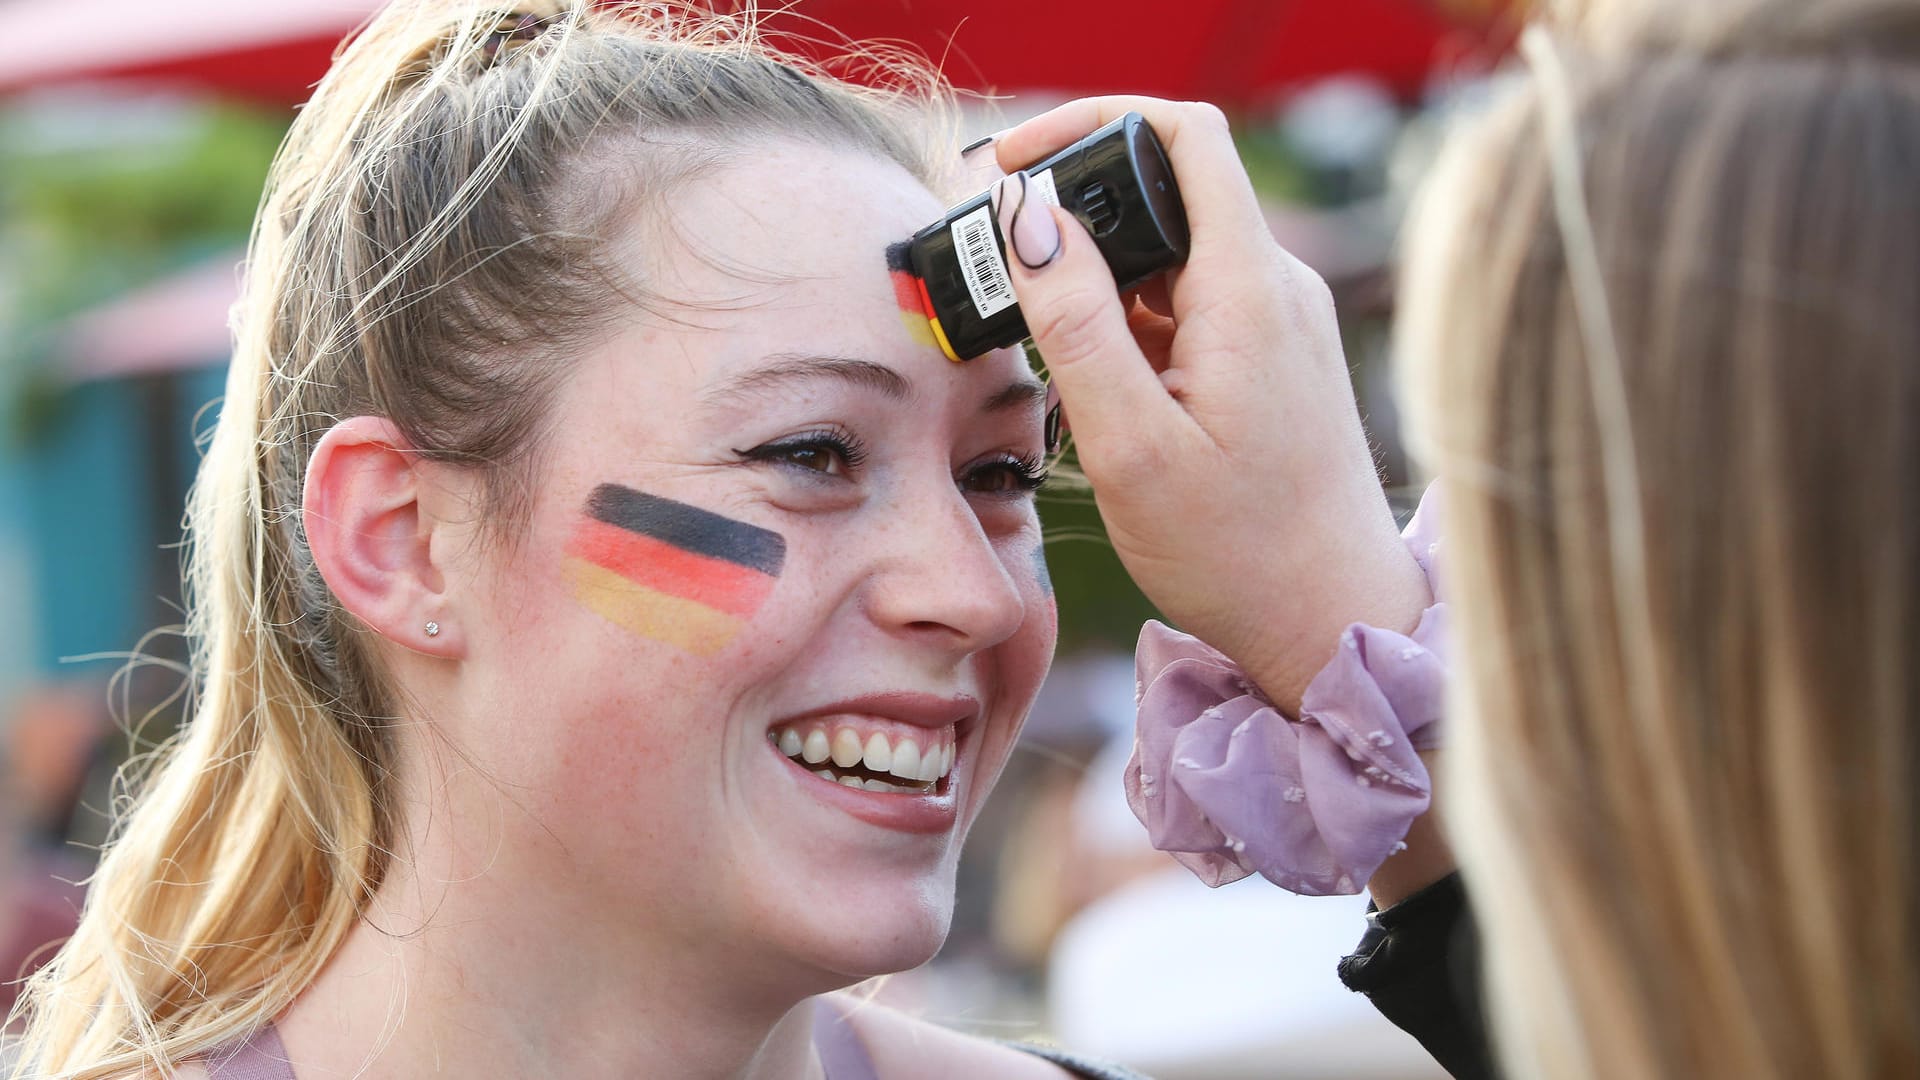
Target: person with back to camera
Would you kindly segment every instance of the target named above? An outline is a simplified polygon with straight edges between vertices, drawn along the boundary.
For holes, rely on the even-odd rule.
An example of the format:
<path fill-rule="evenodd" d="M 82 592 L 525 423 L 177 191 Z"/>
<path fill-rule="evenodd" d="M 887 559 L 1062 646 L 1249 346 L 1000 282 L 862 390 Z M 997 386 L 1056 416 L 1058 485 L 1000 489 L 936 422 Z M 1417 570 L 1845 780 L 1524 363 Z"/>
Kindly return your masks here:
<path fill-rule="evenodd" d="M 670 1077 L 757 1080 L 1124 1077 L 1125 1071 L 960 1035 L 830 992 L 925 962 L 946 936 L 960 842 L 999 772 L 1050 661 L 1057 626 L 1032 493 L 1045 477 L 1044 390 L 1018 349 L 955 365 L 902 326 L 884 250 L 944 209 L 931 189 L 961 162 L 936 133 L 939 98 L 861 91 L 783 62 L 737 20 L 580 3 L 522 7 L 400 2 L 381 12 L 339 55 L 277 157 L 249 258 L 228 393 L 190 504 L 195 703 L 181 738 L 147 778 L 98 871 L 78 933 L 29 986 L 17 1077 Z"/>
<path fill-rule="evenodd" d="M 1466 918 L 1451 841 L 1484 943 L 1488 1023 L 1502 1073 L 1515 1078 L 1902 1078 L 1920 1075 L 1920 805 L 1920 199 L 1920 5 L 1898 0 L 1577 5 L 1522 41 L 1530 72 L 1448 142 L 1407 230 L 1397 350 L 1418 449 L 1438 478 L 1404 539 L 1395 536 L 1351 394 L 1327 289 L 1271 241 L 1217 109 L 1134 99 L 1074 101 L 999 138 L 998 163 L 1014 169 L 1130 108 L 1146 114 L 1164 140 L 1192 217 L 1192 258 L 1169 285 L 1117 303 L 1104 264 L 1070 214 L 1023 213 L 1013 227 L 1014 287 L 1061 397 L 1116 550 L 1150 598 L 1194 637 L 1150 625 L 1138 653 L 1144 699 L 1128 794 L 1156 842 L 1214 884 L 1256 873 L 1299 893 L 1370 891 L 1380 912 L 1341 974 L 1464 1078 L 1495 1072 L 1480 1020 L 1473 947 L 1451 947 Z M 1427 811 L 1439 757 L 1446 838 Z"/>

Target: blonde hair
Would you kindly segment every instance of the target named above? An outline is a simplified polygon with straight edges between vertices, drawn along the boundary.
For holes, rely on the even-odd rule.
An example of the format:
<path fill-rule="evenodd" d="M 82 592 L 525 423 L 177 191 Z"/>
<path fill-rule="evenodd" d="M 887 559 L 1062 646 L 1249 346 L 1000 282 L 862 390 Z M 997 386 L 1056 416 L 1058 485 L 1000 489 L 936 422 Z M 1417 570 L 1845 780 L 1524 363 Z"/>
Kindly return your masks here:
<path fill-rule="evenodd" d="M 1421 450 L 1447 488 L 1448 573 L 1461 654 L 1446 810 L 1484 937 L 1497 1041 L 1508 1075 L 1533 1078 L 1887 1078 L 1920 1075 L 1920 849 L 1920 481 L 1920 4 L 1890 0 L 1696 3 L 1588 5 L 1525 46 L 1534 76 L 1449 144 L 1409 229 L 1400 353 Z"/>
<path fill-rule="evenodd" d="M 225 404 L 189 504 L 189 598 L 195 696 L 188 725 L 148 771 L 94 878 L 79 931 L 25 991 L 28 1024 L 19 1076 L 103 1077 L 171 1066 L 268 1023 L 310 981 L 363 912 L 399 842 L 390 791 L 400 692 L 383 676 L 367 632 L 333 600 L 307 549 L 299 514 L 306 463 L 316 441 L 338 419 L 366 413 L 391 418 L 421 456 L 484 470 L 494 534 L 512 543 L 549 398 L 573 350 L 629 305 L 655 303 L 644 282 L 609 256 L 609 240 L 677 184 L 760 138 L 797 138 L 899 162 L 929 186 L 945 181 L 945 87 L 923 63 L 866 48 L 854 58 L 884 89 L 856 88 L 771 47 L 754 13 L 729 18 L 661 5 L 395 3 L 348 42 L 291 129 L 272 169 L 249 254 Z"/>

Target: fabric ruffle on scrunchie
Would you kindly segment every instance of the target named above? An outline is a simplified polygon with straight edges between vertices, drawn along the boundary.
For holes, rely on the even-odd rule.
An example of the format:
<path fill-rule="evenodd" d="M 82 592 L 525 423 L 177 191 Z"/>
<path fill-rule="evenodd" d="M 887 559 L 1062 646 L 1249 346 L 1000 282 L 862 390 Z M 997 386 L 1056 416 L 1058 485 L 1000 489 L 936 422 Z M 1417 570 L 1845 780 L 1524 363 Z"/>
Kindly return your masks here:
<path fill-rule="evenodd" d="M 1410 636 L 1355 623 L 1343 633 L 1337 654 L 1308 684 L 1298 721 L 1282 715 L 1237 665 L 1206 643 L 1154 621 L 1144 626 L 1136 653 L 1139 705 L 1136 744 L 1124 778 L 1128 801 L 1157 849 L 1167 851 L 1211 887 L 1256 874 L 1304 896 L 1357 893 L 1385 859 L 1401 847 L 1411 823 L 1428 808 L 1431 792 L 1429 774 L 1415 752 L 1438 746 L 1447 672 L 1446 611 L 1436 571 L 1438 492 L 1431 489 L 1403 536 L 1426 574 L 1435 599 Z"/>

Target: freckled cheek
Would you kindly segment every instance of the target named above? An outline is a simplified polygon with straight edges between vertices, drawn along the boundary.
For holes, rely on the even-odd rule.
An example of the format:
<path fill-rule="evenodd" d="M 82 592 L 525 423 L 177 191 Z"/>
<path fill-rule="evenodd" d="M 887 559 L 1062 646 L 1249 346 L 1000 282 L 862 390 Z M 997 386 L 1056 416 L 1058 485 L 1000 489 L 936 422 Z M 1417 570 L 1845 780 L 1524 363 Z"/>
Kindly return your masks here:
<path fill-rule="evenodd" d="M 572 672 L 573 685 L 549 685 L 556 695 L 569 695 L 572 699 L 533 720 L 528 752 L 541 757 L 540 776 L 527 778 L 563 820 L 585 823 L 601 819 L 625 829 L 638 821 L 676 812 L 696 791 L 711 788 L 711 762 L 719 737 L 719 724 L 685 691 L 686 683 L 667 665 L 636 657 L 623 662 L 600 664 Z M 658 687 L 662 692 L 641 697 L 643 687 Z"/>
<path fill-rule="evenodd" d="M 526 787 L 534 818 L 585 862 L 603 866 L 651 867 L 663 861 L 683 864 L 697 857 L 699 838 L 711 832 L 713 773 L 702 766 L 701 754 L 712 755 L 712 734 L 704 745 L 694 745 L 687 737 L 668 738 L 664 731 L 644 725 L 580 723 L 553 761 L 551 772 Z"/>
<path fill-rule="evenodd" d="M 1052 661 L 1057 634 L 1057 615 L 1052 595 L 1029 581 L 1023 590 L 1027 605 L 1026 618 L 1016 633 L 993 649 L 989 662 L 996 690 L 989 725 L 980 744 L 975 776 L 978 782 L 971 795 L 968 823 L 997 784 Z"/>
<path fill-rule="evenodd" d="M 807 570 L 794 566 L 763 598 L 730 618 L 724 641 L 712 649 L 655 619 L 651 608 L 622 608 L 599 597 L 584 598 L 563 585 L 550 601 L 570 611 L 567 635 L 585 655 L 585 664 L 571 665 L 580 680 L 575 686 L 555 688 L 577 696 L 575 714 L 586 718 L 565 733 L 563 770 L 577 769 L 611 783 L 655 784 L 654 778 L 676 775 L 706 785 L 724 742 L 729 711 L 756 686 L 791 663 L 796 651 L 817 639 L 821 629 L 821 599 L 807 585 Z"/>
<path fill-rule="evenodd" d="M 1057 639 L 1058 629 L 1058 606 L 1056 598 L 1051 589 L 1040 591 L 1033 604 L 1033 618 L 1040 620 L 1044 625 L 1050 648 L 1053 640 Z"/>
<path fill-rule="evenodd" d="M 1058 619 L 1056 607 L 1051 594 L 1035 596 L 1029 604 L 1027 619 L 1018 633 L 1002 647 L 1002 665 L 1009 691 L 1034 693 L 1050 667 L 1058 635 Z"/>
<path fill-rule="evenodd" d="M 1009 565 L 1016 578 L 1023 580 L 1023 589 L 1027 597 L 1029 622 L 1038 621 L 1046 628 L 1049 651 L 1053 638 L 1057 636 L 1058 612 L 1051 572 L 1044 543 L 1035 540 L 1018 558 L 1009 558 Z"/>
<path fill-rule="evenodd" d="M 1044 670 L 1050 660 L 1058 635 L 1058 608 L 1054 595 L 1049 591 L 1035 589 L 1027 594 L 1025 620 L 1012 643 L 1021 654 L 1037 657 L 1036 663 Z"/>
<path fill-rule="evenodd" d="M 618 785 L 648 775 L 658 775 L 679 763 L 682 753 L 679 741 L 663 737 L 664 732 L 649 730 L 652 726 L 644 718 L 625 721 L 621 717 L 601 714 L 574 725 L 565 742 L 558 764 L 565 776 L 599 777 Z"/>
<path fill-rule="evenodd" d="M 1025 609 L 1023 622 L 1015 634 L 998 647 L 998 663 L 1005 692 L 1011 695 L 1034 695 L 1050 666 L 1058 635 L 1058 608 L 1044 559 L 1036 550 L 1021 549 L 1007 554 L 1007 569 L 1019 582 Z"/>

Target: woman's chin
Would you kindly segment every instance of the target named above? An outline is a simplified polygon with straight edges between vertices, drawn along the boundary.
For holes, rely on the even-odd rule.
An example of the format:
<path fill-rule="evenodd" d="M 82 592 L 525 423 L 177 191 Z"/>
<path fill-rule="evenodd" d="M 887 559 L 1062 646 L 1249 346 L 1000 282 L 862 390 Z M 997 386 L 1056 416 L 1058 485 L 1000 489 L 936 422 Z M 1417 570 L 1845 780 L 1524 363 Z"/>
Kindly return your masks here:
<path fill-rule="evenodd" d="M 851 986 L 865 980 L 912 970 L 930 961 L 938 953 L 946 935 L 940 934 L 923 943 L 896 942 L 891 948 L 879 948 L 850 953 L 843 952 L 819 959 L 825 971 L 834 976 L 834 988 Z"/>
<path fill-rule="evenodd" d="M 814 908 L 813 917 L 804 921 L 804 937 L 789 937 L 787 944 L 805 964 L 834 976 L 838 985 L 848 985 L 863 979 L 910 970 L 927 962 L 942 948 L 951 925 L 952 897 L 950 891 L 943 899 L 904 895 L 889 903 L 874 903 L 871 896 L 843 906 Z"/>

